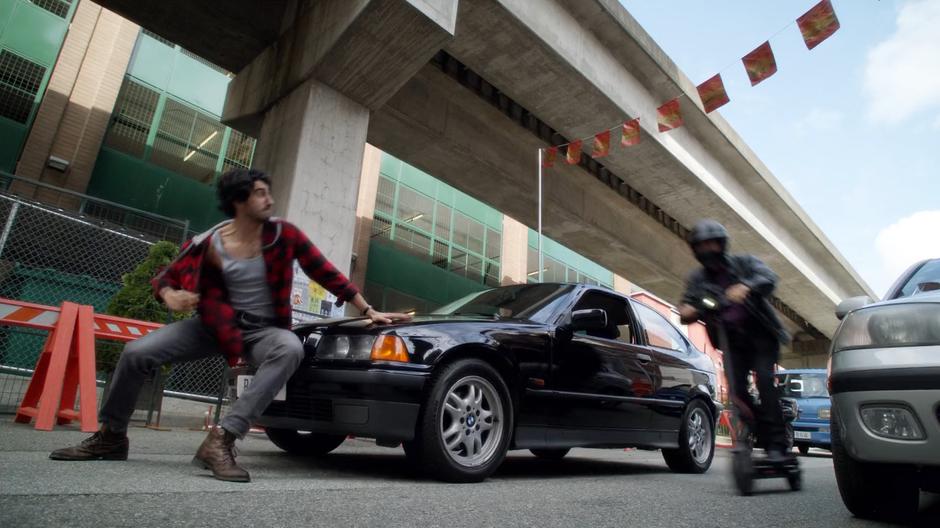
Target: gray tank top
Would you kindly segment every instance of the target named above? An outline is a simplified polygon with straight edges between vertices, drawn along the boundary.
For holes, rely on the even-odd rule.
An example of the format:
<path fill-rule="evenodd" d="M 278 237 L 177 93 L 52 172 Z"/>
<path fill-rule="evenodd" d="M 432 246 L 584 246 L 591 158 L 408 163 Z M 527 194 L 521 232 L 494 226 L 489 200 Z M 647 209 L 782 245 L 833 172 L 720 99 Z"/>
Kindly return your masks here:
<path fill-rule="evenodd" d="M 275 318 L 271 292 L 266 279 L 266 268 L 263 255 L 248 259 L 235 259 L 230 257 L 224 249 L 221 233 L 217 231 L 212 236 L 214 247 L 222 262 L 222 269 L 224 278 L 229 294 L 229 300 L 235 310 L 250 313 L 257 316 L 268 318 Z"/>

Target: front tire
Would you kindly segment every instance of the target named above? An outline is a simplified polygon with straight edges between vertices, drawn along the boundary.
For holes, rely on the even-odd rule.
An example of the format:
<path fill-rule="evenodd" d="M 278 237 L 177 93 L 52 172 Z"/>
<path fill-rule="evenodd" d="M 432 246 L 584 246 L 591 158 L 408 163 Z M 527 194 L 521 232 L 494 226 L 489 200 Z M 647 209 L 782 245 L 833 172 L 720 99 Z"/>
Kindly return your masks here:
<path fill-rule="evenodd" d="M 916 514 L 919 504 L 919 488 L 913 481 L 913 474 L 905 468 L 891 465 L 860 462 L 850 457 L 842 442 L 841 429 L 836 409 L 833 405 L 831 417 L 831 443 L 834 470 L 841 497 L 847 509 L 854 515 L 861 518 L 883 520 L 906 520 Z"/>
<path fill-rule="evenodd" d="M 435 374 L 427 399 L 423 405 L 415 440 L 409 443 L 406 453 L 415 458 L 433 477 L 450 482 L 479 482 L 490 476 L 503 463 L 510 441 L 513 422 L 513 410 L 509 390 L 499 373 L 486 362 L 475 359 L 463 359 L 444 366 Z"/>
<path fill-rule="evenodd" d="M 679 449 L 663 449 L 662 454 L 665 461 L 671 470 L 678 473 L 690 473 L 699 474 L 704 473 L 709 469 L 714 455 L 715 441 L 714 421 L 706 405 L 701 400 L 692 400 L 684 413 L 679 433 Z"/>
<path fill-rule="evenodd" d="M 347 439 L 345 435 L 326 434 L 311 432 L 304 432 L 293 429 L 266 428 L 265 432 L 268 437 L 276 446 L 289 453 L 294 455 L 318 457 L 326 455 L 341 445 Z"/>

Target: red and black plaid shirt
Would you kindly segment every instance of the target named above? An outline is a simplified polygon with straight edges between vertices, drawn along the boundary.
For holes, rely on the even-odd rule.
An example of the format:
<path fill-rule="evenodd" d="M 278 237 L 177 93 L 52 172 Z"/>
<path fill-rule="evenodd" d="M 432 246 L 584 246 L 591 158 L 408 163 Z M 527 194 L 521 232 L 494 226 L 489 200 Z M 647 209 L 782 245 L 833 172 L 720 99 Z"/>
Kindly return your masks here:
<path fill-rule="evenodd" d="M 153 292 L 159 300 L 159 292 L 166 287 L 191 291 L 201 295 L 197 310 L 203 323 L 218 341 L 220 349 L 233 367 L 242 355 L 243 347 L 242 330 L 236 323 L 236 313 L 230 302 L 221 269 L 210 259 L 205 258 L 210 244 L 211 236 L 221 225 L 185 243 L 178 257 L 152 280 Z M 293 277 L 293 260 L 297 260 L 306 275 L 338 297 L 337 306 L 351 299 L 360 291 L 329 262 L 302 231 L 287 221 L 273 219 L 265 223 L 262 234 L 262 251 L 267 271 L 266 276 L 272 295 L 276 327 L 289 328 L 291 324 L 291 308 L 290 299 Z"/>

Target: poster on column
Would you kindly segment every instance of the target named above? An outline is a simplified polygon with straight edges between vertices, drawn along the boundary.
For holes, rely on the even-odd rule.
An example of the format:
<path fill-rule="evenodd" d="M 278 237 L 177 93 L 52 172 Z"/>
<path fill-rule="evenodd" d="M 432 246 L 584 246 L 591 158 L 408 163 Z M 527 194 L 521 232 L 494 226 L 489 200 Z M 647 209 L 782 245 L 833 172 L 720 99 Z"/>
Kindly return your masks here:
<path fill-rule="evenodd" d="M 335 305 L 337 298 L 317 283 L 309 279 L 295 260 L 294 265 L 294 275 L 291 292 L 292 318 L 294 324 L 323 318 L 344 317 L 344 309 Z"/>

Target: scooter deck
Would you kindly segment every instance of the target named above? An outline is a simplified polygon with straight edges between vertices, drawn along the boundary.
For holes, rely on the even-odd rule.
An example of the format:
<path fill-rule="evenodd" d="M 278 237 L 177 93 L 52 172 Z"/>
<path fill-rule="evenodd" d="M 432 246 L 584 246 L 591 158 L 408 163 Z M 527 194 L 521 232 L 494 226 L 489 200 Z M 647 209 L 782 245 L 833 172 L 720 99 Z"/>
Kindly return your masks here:
<path fill-rule="evenodd" d="M 795 458 L 780 462 L 771 462 L 765 459 L 759 458 L 752 459 L 753 472 L 752 477 L 756 479 L 783 478 L 788 478 L 801 472 L 799 464 Z"/>

